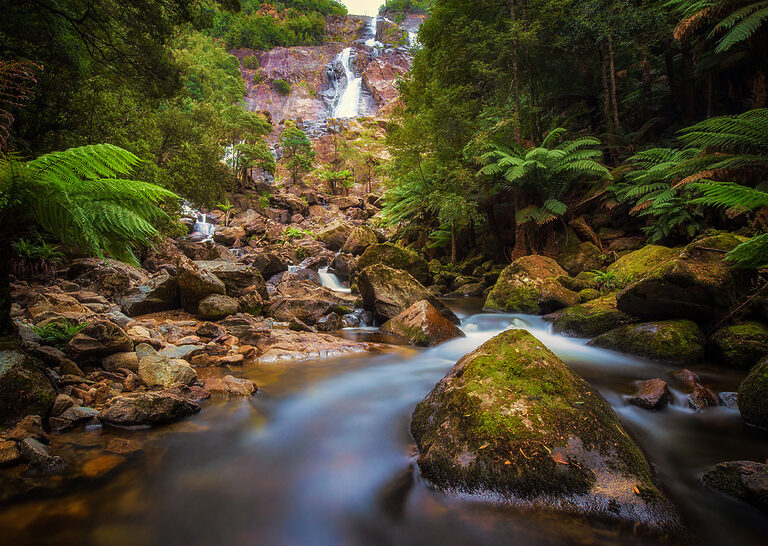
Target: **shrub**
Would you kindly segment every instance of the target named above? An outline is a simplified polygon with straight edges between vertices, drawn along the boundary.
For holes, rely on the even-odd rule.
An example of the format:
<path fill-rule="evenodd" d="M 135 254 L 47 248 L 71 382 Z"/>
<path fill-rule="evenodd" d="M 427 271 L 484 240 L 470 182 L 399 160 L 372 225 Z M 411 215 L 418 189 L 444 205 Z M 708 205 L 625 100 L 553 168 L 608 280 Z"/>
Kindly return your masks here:
<path fill-rule="evenodd" d="M 291 84 L 287 81 L 283 79 L 278 79 L 273 82 L 273 88 L 281 95 L 285 96 L 290 95 L 291 91 Z"/>
<path fill-rule="evenodd" d="M 62 347 L 67 343 L 81 330 L 89 323 L 78 324 L 65 320 L 61 322 L 52 322 L 42 326 L 32 326 L 33 331 L 40 337 L 44 344 L 58 347 Z"/>
<path fill-rule="evenodd" d="M 260 66 L 257 56 L 249 55 L 251 56 L 245 56 L 242 61 L 242 64 L 244 68 L 253 70 L 257 70 Z"/>

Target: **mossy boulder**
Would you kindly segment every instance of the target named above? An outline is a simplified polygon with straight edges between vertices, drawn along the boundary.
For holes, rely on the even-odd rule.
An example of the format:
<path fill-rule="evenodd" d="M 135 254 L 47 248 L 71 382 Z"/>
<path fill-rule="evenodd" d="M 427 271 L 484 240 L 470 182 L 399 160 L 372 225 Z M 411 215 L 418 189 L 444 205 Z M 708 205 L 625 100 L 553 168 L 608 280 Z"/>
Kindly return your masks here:
<path fill-rule="evenodd" d="M 704 484 L 727 495 L 741 499 L 752 504 L 768 513 L 768 464 L 750 461 L 731 461 L 717 464 L 703 475 Z"/>
<path fill-rule="evenodd" d="M 212 294 L 203 299 L 199 304 L 198 309 L 198 315 L 205 320 L 219 320 L 239 312 L 240 306 L 240 301 L 225 295 L 216 294 Z"/>
<path fill-rule="evenodd" d="M 56 396 L 55 390 L 38 362 L 19 349 L 11 348 L 10 343 L 8 348 L 0 351 L 0 423 L 7 423 L 14 422 L 27 415 L 39 415 L 44 416 L 52 406 Z"/>
<path fill-rule="evenodd" d="M 588 241 L 575 245 L 570 245 L 561 251 L 557 257 L 557 262 L 571 275 L 576 275 L 582 272 L 596 270 L 602 268 L 605 264 L 605 257 L 603 253 L 594 243 Z"/>
<path fill-rule="evenodd" d="M 641 279 L 645 277 L 661 265 L 674 258 L 680 254 L 681 249 L 670 248 L 658 245 L 647 245 L 642 248 L 624 255 L 617 260 L 607 268 L 607 272 L 615 275 L 620 283 L 627 284 Z"/>
<path fill-rule="evenodd" d="M 701 361 L 705 355 L 703 340 L 704 336 L 697 324 L 689 320 L 671 320 L 624 325 L 600 335 L 589 342 L 590 345 L 598 346 L 641 356 L 653 360 L 676 364 L 687 364 Z"/>
<path fill-rule="evenodd" d="M 768 326 L 759 322 L 746 322 L 742 324 L 722 328 L 716 331 L 709 340 L 708 347 L 714 357 L 727 366 L 746 370 L 752 368 L 760 359 L 768 354 Z"/>
<path fill-rule="evenodd" d="M 495 311 L 539 314 L 551 312 L 564 307 L 578 303 L 578 294 L 564 287 L 555 279 L 566 274 L 564 270 L 551 258 L 535 255 L 520 258 L 505 268 L 485 301 L 485 309 Z"/>
<path fill-rule="evenodd" d="M 129 352 L 133 350 L 133 341 L 121 327 L 109 320 L 97 320 L 83 327 L 64 347 L 64 351 L 74 360 L 79 362 L 100 360 L 109 355 L 120 352 Z"/>
<path fill-rule="evenodd" d="M 578 292 L 579 300 L 582 303 L 588 302 L 598 298 L 602 295 L 598 290 L 591 288 L 586 288 Z"/>
<path fill-rule="evenodd" d="M 422 284 L 426 285 L 430 283 L 432 279 L 432 275 L 430 275 L 428 263 L 416 253 L 398 246 L 391 243 L 383 243 L 369 246 L 358 259 L 356 269 L 361 271 L 372 265 L 381 264 L 391 268 L 406 271 Z"/>
<path fill-rule="evenodd" d="M 686 318 L 702 322 L 714 319 L 728 310 L 745 295 L 756 276 L 755 272 L 732 269 L 724 260 L 725 254 L 745 240 L 729 233 L 724 233 L 700 239 L 690 244 L 677 256 L 660 265 L 640 280 L 630 285 L 620 292 L 617 297 L 618 308 L 626 313 L 648 319 Z"/>
<path fill-rule="evenodd" d="M 458 337 L 463 337 L 464 333 L 450 321 L 441 315 L 437 309 L 427 301 L 423 300 L 413 305 L 381 326 L 380 330 L 384 333 L 401 337 L 406 339 L 412 344 L 422 346 L 431 346 Z"/>
<path fill-rule="evenodd" d="M 459 324 L 459 319 L 441 302 L 428 290 L 411 275 L 405 271 L 385 266 L 380 264 L 376 264 L 363 269 L 358 276 L 357 285 L 362 298 L 364 307 L 373 312 L 377 320 L 384 322 L 395 317 L 416 303 L 425 300 L 435 307 L 442 315 L 454 324 Z"/>
<path fill-rule="evenodd" d="M 358 226 L 353 229 L 343 246 L 342 252 L 349 253 L 355 255 L 361 254 L 370 246 L 378 243 L 378 238 L 375 232 L 369 227 L 364 225 L 362 226 Z"/>
<path fill-rule="evenodd" d="M 352 227 L 345 223 L 338 223 L 340 224 L 333 225 L 317 233 L 316 238 L 320 241 L 325 244 L 327 248 L 333 251 L 338 251 L 344 246 L 352 231 Z"/>
<path fill-rule="evenodd" d="M 743 420 L 748 423 L 759 427 L 768 428 L 768 356 L 753 367 L 738 389 L 737 402 L 738 408 Z"/>
<path fill-rule="evenodd" d="M 640 320 L 617 309 L 615 294 L 609 294 L 581 304 L 569 307 L 545 316 L 544 319 L 552 322 L 554 331 L 568 335 L 584 337 L 594 337 L 622 325 L 634 323 Z"/>
<path fill-rule="evenodd" d="M 418 464 L 425 478 L 440 488 L 482 495 L 488 494 L 555 510 L 562 509 L 641 522 L 656 527 L 677 527 L 677 515 L 659 491 L 649 465 L 637 445 L 624 431 L 618 417 L 596 390 L 569 370 L 567 366 L 531 334 L 523 330 L 509 330 L 495 337 L 461 359 L 414 411 L 411 430 L 418 448 Z"/>

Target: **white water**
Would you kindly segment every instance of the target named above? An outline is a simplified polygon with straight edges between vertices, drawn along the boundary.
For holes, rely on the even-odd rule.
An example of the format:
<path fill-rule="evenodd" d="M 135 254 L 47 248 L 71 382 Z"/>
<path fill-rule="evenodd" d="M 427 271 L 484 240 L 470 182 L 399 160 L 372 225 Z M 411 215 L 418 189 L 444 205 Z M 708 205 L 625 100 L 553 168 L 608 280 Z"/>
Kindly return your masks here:
<path fill-rule="evenodd" d="M 338 59 L 344 69 L 346 80 L 346 85 L 343 92 L 336 102 L 331 116 L 336 119 L 357 117 L 360 112 L 360 99 L 362 88 L 362 77 L 356 77 L 352 64 L 352 47 L 344 49 L 339 55 Z"/>
<path fill-rule="evenodd" d="M 318 273 L 322 283 L 322 286 L 326 287 L 334 291 L 345 293 L 351 293 L 351 289 L 343 286 L 338 277 L 334 274 L 328 272 L 328 267 L 318 269 Z"/>
<path fill-rule="evenodd" d="M 369 28 L 369 32 L 372 37 L 366 40 L 365 45 L 372 48 L 377 47 L 382 47 L 385 45 L 376 40 L 377 33 L 379 16 L 377 15 L 371 19 L 371 23 Z"/>

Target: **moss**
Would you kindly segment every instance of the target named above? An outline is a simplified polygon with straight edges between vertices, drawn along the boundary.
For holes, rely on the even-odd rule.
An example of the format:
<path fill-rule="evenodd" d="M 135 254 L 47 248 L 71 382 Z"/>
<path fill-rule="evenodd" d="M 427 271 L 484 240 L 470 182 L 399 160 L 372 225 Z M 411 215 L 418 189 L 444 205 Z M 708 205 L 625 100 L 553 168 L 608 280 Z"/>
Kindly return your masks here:
<path fill-rule="evenodd" d="M 428 284 L 432 279 L 427 262 L 416 253 L 405 249 L 391 243 L 384 243 L 382 244 L 374 244 L 366 248 L 362 255 L 358 258 L 357 269 L 360 271 L 372 265 L 378 264 L 382 264 L 392 268 L 406 271 L 423 284 Z"/>
<path fill-rule="evenodd" d="M 688 320 L 671 320 L 665 321 L 626 325 L 613 329 L 593 339 L 589 344 L 642 356 L 650 359 L 677 364 L 686 364 L 702 360 L 704 356 L 703 334 L 699 327 L 693 322 Z"/>
<path fill-rule="evenodd" d="M 725 327 L 717 331 L 710 340 L 709 347 L 714 357 L 728 366 L 740 369 L 749 369 L 761 358 L 768 354 L 768 326 L 758 322 L 746 322 L 739 325 Z"/>
<path fill-rule="evenodd" d="M 661 265 L 680 254 L 681 249 L 670 248 L 657 245 L 648 245 L 640 249 L 629 253 L 621 257 L 607 268 L 607 272 L 615 274 L 619 282 L 625 285 L 642 278 L 646 276 Z"/>
<path fill-rule="evenodd" d="M 609 294 L 578 305 L 570 307 L 546 316 L 546 319 L 552 321 L 554 331 L 570 335 L 589 337 L 596 336 L 622 325 L 637 322 L 637 318 L 631 316 L 617 309 L 615 294 Z"/>
<path fill-rule="evenodd" d="M 742 417 L 746 422 L 761 427 L 768 428 L 768 357 L 761 360 L 758 364 L 754 366 L 748 375 L 738 389 L 737 404 Z"/>
<path fill-rule="evenodd" d="M 568 299 L 569 291 L 560 285 L 556 285 L 562 292 L 558 295 L 553 284 L 545 284 L 549 279 L 554 283 L 556 278 L 565 275 L 565 271 L 552 259 L 541 256 L 527 256 L 517 260 L 505 268 L 502 272 L 488 296 L 484 307 L 489 310 L 537 314 L 542 313 L 542 292 L 546 287 L 549 295 L 558 296 L 552 299 Z M 574 293 L 574 303 L 576 298 Z"/>
<path fill-rule="evenodd" d="M 600 297 L 600 292 L 597 290 L 592 288 L 588 288 L 578 292 L 579 301 L 583 303 L 591 301 Z"/>
<path fill-rule="evenodd" d="M 56 394 L 51 384 L 37 363 L 21 350 L 0 350 L 0 422 L 10 422 L 27 415 L 45 415 L 53 403 Z"/>

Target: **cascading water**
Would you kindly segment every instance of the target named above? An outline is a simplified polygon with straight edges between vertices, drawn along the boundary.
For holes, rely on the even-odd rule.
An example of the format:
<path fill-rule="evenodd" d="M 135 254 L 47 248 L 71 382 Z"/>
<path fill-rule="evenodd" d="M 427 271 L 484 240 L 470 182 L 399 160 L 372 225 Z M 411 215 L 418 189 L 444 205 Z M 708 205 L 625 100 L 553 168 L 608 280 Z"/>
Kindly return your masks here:
<path fill-rule="evenodd" d="M 378 27 L 379 16 L 377 15 L 371 19 L 371 23 L 369 27 L 369 31 L 370 37 L 365 41 L 365 45 L 370 48 L 379 47 L 383 47 L 384 45 L 376 39 Z"/>
<path fill-rule="evenodd" d="M 345 293 L 351 293 L 351 289 L 347 287 L 344 287 L 340 280 L 335 274 L 329 273 L 328 267 L 318 269 L 318 273 L 322 283 L 322 286 L 326 287 L 334 291 Z"/>
<path fill-rule="evenodd" d="M 362 88 L 362 77 L 356 77 L 353 65 L 352 52 L 352 48 L 346 48 L 339 54 L 338 59 L 345 73 L 346 80 L 346 84 L 342 93 L 337 98 L 332 113 L 332 117 L 337 118 L 350 118 L 357 117 L 360 113 L 360 99 Z"/>

